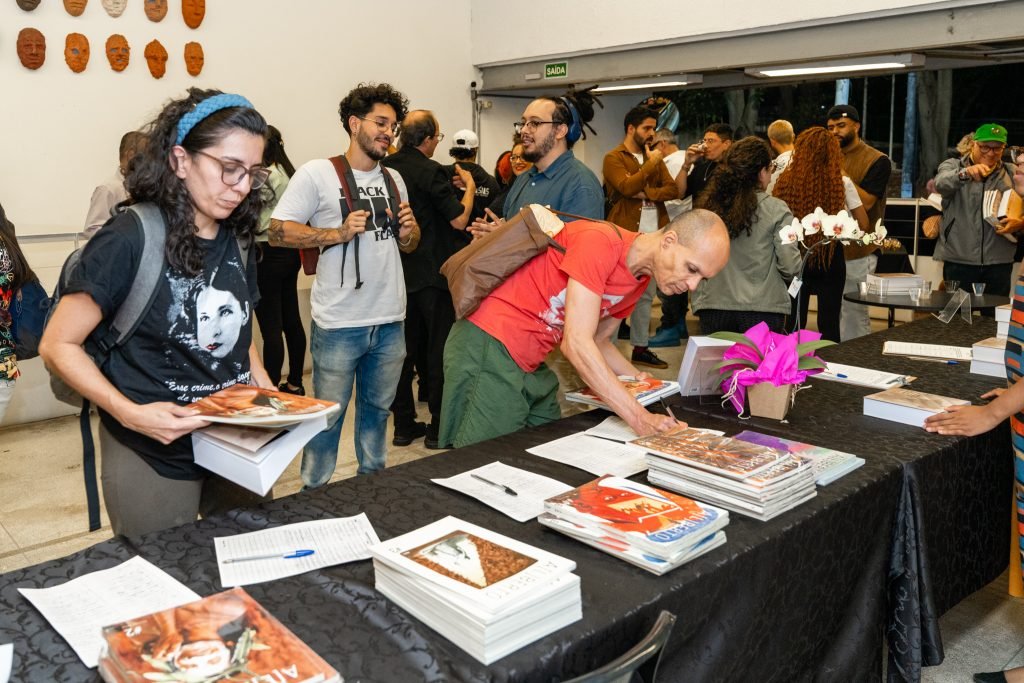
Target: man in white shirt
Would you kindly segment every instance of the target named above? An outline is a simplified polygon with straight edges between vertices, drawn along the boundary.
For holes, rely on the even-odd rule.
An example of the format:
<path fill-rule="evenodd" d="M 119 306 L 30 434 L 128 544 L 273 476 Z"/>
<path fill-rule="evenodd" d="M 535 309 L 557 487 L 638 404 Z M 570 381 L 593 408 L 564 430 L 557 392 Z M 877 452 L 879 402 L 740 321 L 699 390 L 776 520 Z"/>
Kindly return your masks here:
<path fill-rule="evenodd" d="M 124 186 L 124 180 L 129 162 L 145 143 L 145 134 L 135 131 L 131 131 L 122 136 L 119 149 L 119 166 L 117 172 L 100 185 L 95 188 L 92 195 L 84 227 L 84 233 L 87 238 L 91 236 L 110 219 L 117 205 L 127 200 L 127 192 Z"/>
<path fill-rule="evenodd" d="M 297 170 L 273 212 L 269 232 L 271 245 L 304 248 L 317 247 L 322 249 L 311 294 L 312 323 L 311 345 L 314 367 L 314 396 L 338 402 L 342 408 L 334 421 L 305 447 L 300 470 L 305 488 L 325 485 L 335 470 L 341 427 L 357 379 L 355 445 L 359 475 L 385 468 L 387 422 L 406 351 L 403 324 L 406 313 L 406 291 L 399 251 L 410 252 L 418 245 L 420 231 L 407 201 L 408 193 L 401 175 L 392 169 L 385 173 L 379 163 L 396 137 L 399 122 L 407 113 L 407 98 L 387 84 L 358 86 L 344 98 L 339 108 L 342 123 L 351 140 L 343 159 L 348 162 L 355 185 L 350 203 L 347 199 L 335 165 L 343 160 L 319 159 L 308 162 Z"/>
<path fill-rule="evenodd" d="M 771 169 L 771 178 L 766 189 L 767 194 L 771 195 L 775 184 L 778 178 L 788 165 L 793 153 L 795 136 L 793 127 L 789 121 L 779 119 L 771 123 L 767 130 L 768 140 L 771 147 L 776 156 Z"/>

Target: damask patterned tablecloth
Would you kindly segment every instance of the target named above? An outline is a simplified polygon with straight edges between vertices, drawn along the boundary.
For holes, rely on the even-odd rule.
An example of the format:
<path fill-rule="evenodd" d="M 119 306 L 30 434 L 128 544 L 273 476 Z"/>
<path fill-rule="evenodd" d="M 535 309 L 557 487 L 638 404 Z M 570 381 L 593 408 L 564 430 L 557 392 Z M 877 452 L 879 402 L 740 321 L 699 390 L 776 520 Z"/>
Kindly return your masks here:
<path fill-rule="evenodd" d="M 577 485 L 594 478 L 588 473 L 525 453 L 525 448 L 592 426 L 606 415 L 596 411 L 305 493 L 138 538 L 116 538 L 70 556 L 0 575 L 0 642 L 15 642 L 15 679 L 19 681 L 98 681 L 35 609 L 16 592 L 18 587 L 47 587 L 141 554 L 203 596 L 220 591 L 212 538 L 312 519 L 365 512 L 383 540 L 451 514 L 573 559 L 582 580 L 583 619 L 485 667 L 375 591 L 371 562 L 359 562 L 250 587 L 250 593 L 351 681 L 551 681 L 579 675 L 614 658 L 643 636 L 663 608 L 679 617 L 665 651 L 659 681 L 860 681 L 881 679 L 883 633 L 889 624 L 889 643 L 909 643 L 895 660 L 913 676 L 913 658 L 925 637 L 942 653 L 935 626 L 937 615 L 998 574 L 1006 566 L 1006 500 L 1010 490 L 1008 440 L 1003 432 L 973 439 L 949 439 L 861 415 L 860 399 L 868 390 L 817 381 L 812 389 L 800 392 L 788 425 L 758 420 L 740 421 L 717 406 L 678 400 L 691 424 L 725 430 L 758 429 L 860 454 L 868 464 L 819 491 L 817 498 L 767 523 L 731 514 L 726 545 L 660 578 L 533 523 L 520 524 L 467 497 L 429 482 L 496 460 Z M 933 341 L 940 328 L 917 322 L 828 351 L 831 358 L 844 362 L 905 371 L 907 361 L 879 357 L 882 338 Z M 915 363 L 916 389 L 968 397 L 990 384 L 967 374 L 965 368 Z M 973 341 L 984 337 L 984 323 L 962 332 Z M 891 580 L 895 557 L 904 562 Z"/>

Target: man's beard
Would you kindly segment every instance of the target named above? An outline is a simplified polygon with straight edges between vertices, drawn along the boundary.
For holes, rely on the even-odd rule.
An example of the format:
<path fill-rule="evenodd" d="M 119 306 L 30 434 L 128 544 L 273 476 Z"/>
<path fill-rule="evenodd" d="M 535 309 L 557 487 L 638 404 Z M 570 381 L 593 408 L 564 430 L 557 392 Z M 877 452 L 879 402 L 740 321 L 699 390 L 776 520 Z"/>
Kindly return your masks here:
<path fill-rule="evenodd" d="M 555 145 L 555 136 L 553 131 L 545 138 L 538 142 L 535 136 L 533 151 L 523 151 L 522 158 L 532 163 L 536 163 L 550 152 Z"/>
<path fill-rule="evenodd" d="M 845 148 L 849 146 L 854 142 L 856 138 L 856 134 L 852 133 L 842 136 L 838 136 L 838 140 L 841 148 Z"/>
<path fill-rule="evenodd" d="M 633 140 L 636 145 L 641 151 L 645 151 L 649 143 L 653 141 L 653 136 L 645 138 L 634 132 L 633 136 Z"/>
<path fill-rule="evenodd" d="M 357 144 L 368 157 L 375 161 L 379 161 L 387 155 L 387 148 L 382 151 L 375 148 L 375 136 L 365 135 L 362 129 L 356 135 Z"/>

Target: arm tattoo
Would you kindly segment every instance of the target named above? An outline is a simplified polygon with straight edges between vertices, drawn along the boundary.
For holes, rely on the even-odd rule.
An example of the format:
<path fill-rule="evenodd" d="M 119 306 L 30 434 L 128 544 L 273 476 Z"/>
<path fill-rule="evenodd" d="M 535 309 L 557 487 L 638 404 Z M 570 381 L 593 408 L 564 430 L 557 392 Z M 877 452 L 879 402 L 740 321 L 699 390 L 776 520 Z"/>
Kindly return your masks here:
<path fill-rule="evenodd" d="M 345 229 L 317 229 L 302 225 L 291 231 L 291 235 L 286 235 L 285 222 L 272 217 L 269 229 L 269 240 L 272 245 L 296 248 L 310 248 L 331 246 L 340 242 Z"/>

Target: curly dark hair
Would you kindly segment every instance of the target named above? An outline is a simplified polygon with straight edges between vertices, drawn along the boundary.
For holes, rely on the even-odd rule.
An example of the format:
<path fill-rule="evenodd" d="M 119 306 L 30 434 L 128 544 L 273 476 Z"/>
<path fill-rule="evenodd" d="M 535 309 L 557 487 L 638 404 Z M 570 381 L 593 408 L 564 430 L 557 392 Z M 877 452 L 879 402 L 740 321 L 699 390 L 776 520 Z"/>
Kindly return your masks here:
<path fill-rule="evenodd" d="M 189 276 L 199 274 L 203 269 L 204 249 L 196 235 L 195 210 L 183 180 L 178 177 L 169 162 L 178 134 L 177 126 L 180 119 L 202 101 L 222 93 L 218 90 L 190 88 L 186 97 L 168 102 L 158 116 L 146 126 L 147 144 L 130 162 L 125 181 L 126 188 L 133 203 L 150 202 L 160 207 L 167 223 L 166 257 L 172 268 Z M 180 144 L 191 156 L 215 145 L 231 132 L 240 130 L 265 138 L 267 134 L 267 123 L 257 110 L 243 107 L 231 107 L 216 111 L 195 125 Z M 264 193 L 257 191 L 248 193 L 239 205 L 220 225 L 244 241 L 252 243 L 265 200 Z"/>
<path fill-rule="evenodd" d="M 364 117 L 370 112 L 375 104 L 379 103 L 389 105 L 393 108 L 396 114 L 396 119 L 399 123 L 404 120 L 408 111 L 408 99 L 400 92 L 387 83 L 375 84 L 361 83 L 344 97 L 339 104 L 339 115 L 344 128 L 347 133 L 351 134 L 348 120 L 351 116 Z"/>
<path fill-rule="evenodd" d="M 799 220 L 812 213 L 819 207 L 828 214 L 834 215 L 845 208 L 845 193 L 842 178 L 842 167 L 843 159 L 840 145 L 834 136 L 820 125 L 805 130 L 796 137 L 792 159 L 777 180 L 772 194 L 785 202 L 794 216 Z M 836 249 L 834 243 L 825 248 L 814 249 L 807 263 L 814 267 L 828 266 Z M 819 232 L 805 237 L 804 244 L 809 247 L 822 240 L 823 235 Z"/>
<path fill-rule="evenodd" d="M 732 145 L 723 157 L 708 184 L 695 201 L 695 207 L 709 210 L 719 215 L 727 226 L 731 240 L 735 239 L 744 231 L 749 235 L 758 203 L 757 193 L 760 189 L 759 174 L 771 164 L 771 155 L 769 145 L 760 138 L 750 136 L 741 139 Z"/>
<path fill-rule="evenodd" d="M 586 129 L 595 134 L 597 133 L 589 124 L 595 115 L 594 104 L 603 108 L 603 104 L 595 98 L 591 91 L 593 87 L 580 91 L 570 90 L 561 96 L 553 95 L 544 95 L 537 98 L 539 100 L 546 100 L 551 102 L 556 106 L 551 119 L 557 124 L 564 124 L 571 126 L 573 117 L 569 106 L 576 110 L 580 121 L 582 133 L 581 139 L 586 139 Z M 573 147 L 576 141 L 571 141 L 566 138 L 566 142 L 569 149 Z"/>
<path fill-rule="evenodd" d="M 277 128 L 272 125 L 268 125 L 268 131 L 266 144 L 263 157 L 263 164 L 268 167 L 274 164 L 280 165 L 289 178 L 293 176 L 296 170 L 286 153 L 281 132 Z"/>

